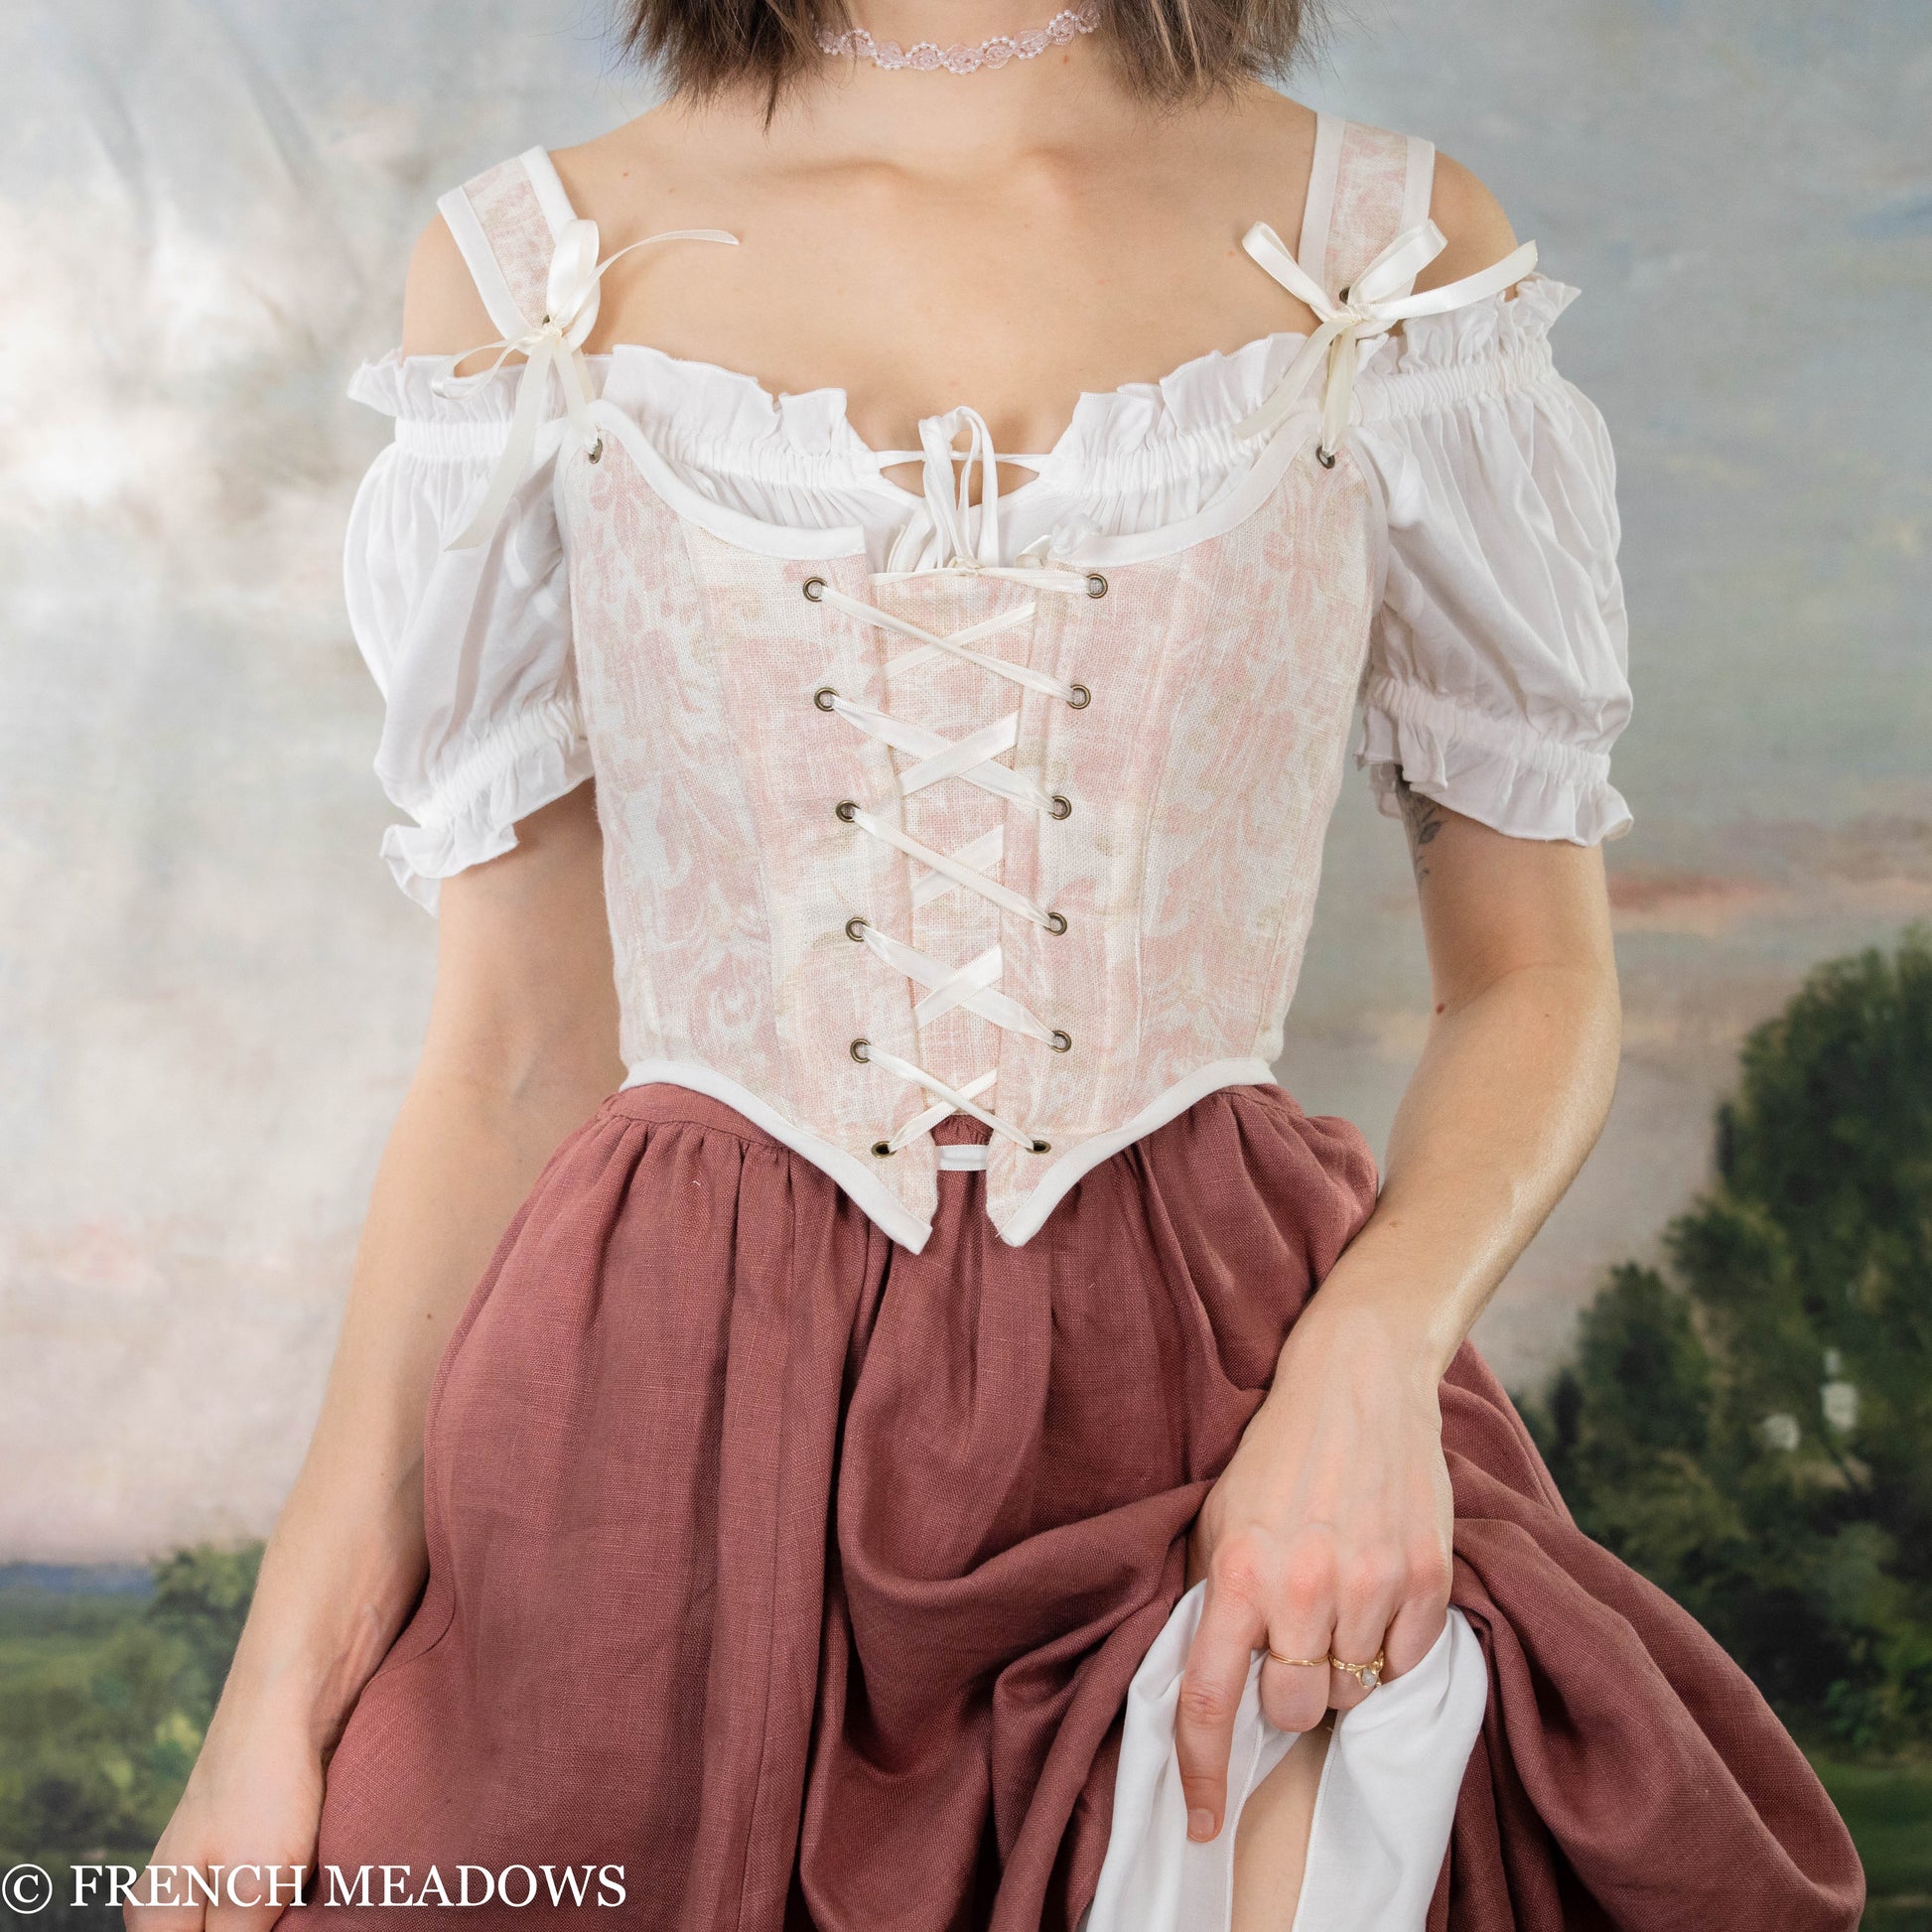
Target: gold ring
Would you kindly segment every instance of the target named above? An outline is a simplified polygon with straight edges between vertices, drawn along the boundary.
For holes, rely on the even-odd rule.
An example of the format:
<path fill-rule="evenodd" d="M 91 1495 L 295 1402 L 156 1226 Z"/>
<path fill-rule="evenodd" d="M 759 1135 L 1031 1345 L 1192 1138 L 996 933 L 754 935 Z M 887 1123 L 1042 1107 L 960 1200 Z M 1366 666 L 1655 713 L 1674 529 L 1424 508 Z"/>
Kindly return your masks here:
<path fill-rule="evenodd" d="M 1266 1653 L 1269 1658 L 1278 1663 L 1289 1667 L 1311 1668 L 1327 1668 L 1332 1660 L 1325 1657 L 1311 1659 L 1297 1659 L 1286 1657 L 1270 1648 Z"/>
<path fill-rule="evenodd" d="M 1379 1685 L 1386 1661 L 1385 1652 L 1380 1651 L 1367 1663 L 1354 1663 L 1343 1660 L 1330 1654 L 1326 1661 L 1335 1670 L 1355 1677 L 1363 1689 L 1371 1691 Z"/>

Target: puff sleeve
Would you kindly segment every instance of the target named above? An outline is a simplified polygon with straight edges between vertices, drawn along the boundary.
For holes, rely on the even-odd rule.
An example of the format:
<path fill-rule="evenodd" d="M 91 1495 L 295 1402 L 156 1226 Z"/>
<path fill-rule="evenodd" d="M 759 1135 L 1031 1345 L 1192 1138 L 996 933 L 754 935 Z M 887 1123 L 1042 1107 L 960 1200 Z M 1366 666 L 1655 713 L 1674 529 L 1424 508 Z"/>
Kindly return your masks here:
<path fill-rule="evenodd" d="M 1515 837 L 1594 844 L 1627 831 L 1631 814 L 1610 780 L 1610 748 L 1630 716 L 1626 617 L 1616 557 L 1619 537 L 1613 455 L 1600 413 L 1554 368 L 1548 330 L 1578 292 L 1534 275 L 1514 295 L 1406 324 L 1387 367 L 1362 385 L 1361 450 L 1380 483 L 1387 509 L 1388 547 L 1383 599 L 1372 630 L 1357 764 L 1366 768 L 1385 813 L 1397 813 L 1397 776 L 1437 801 Z"/>
<path fill-rule="evenodd" d="M 386 705 L 374 768 L 387 796 L 417 823 L 389 828 L 381 850 L 400 887 L 433 912 L 440 881 L 515 846 L 514 822 L 572 789 L 592 772 L 574 675 L 566 564 L 552 496 L 553 452 L 531 467 L 490 538 L 475 549 L 446 550 L 480 500 L 508 441 L 517 372 L 509 370 L 446 399 L 431 388 L 447 358 L 390 356 L 358 370 L 348 394 L 396 419 L 394 439 L 375 459 L 354 496 L 345 543 L 345 578 L 350 628 Z"/>

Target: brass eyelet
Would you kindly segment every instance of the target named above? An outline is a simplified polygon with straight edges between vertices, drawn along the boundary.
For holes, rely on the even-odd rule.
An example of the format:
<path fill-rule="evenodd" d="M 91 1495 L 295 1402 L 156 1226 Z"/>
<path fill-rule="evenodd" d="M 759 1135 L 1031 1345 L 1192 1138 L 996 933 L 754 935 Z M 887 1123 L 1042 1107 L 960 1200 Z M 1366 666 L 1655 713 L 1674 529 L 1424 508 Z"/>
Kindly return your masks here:
<path fill-rule="evenodd" d="M 1066 701 L 1069 707 L 1077 710 L 1086 708 L 1093 701 L 1090 689 L 1083 684 L 1075 683 L 1070 688 L 1071 694 Z"/>
<path fill-rule="evenodd" d="M 847 823 L 853 823 L 859 808 L 855 800 L 840 800 L 833 808 L 836 817 Z"/>
<path fill-rule="evenodd" d="M 838 695 L 833 687 L 820 687 L 813 694 L 812 701 L 817 708 L 824 712 L 831 712 L 835 709 L 834 701 Z"/>
<path fill-rule="evenodd" d="M 1064 820 L 1070 816 L 1073 809 L 1071 801 L 1063 794 L 1055 793 L 1050 795 L 1052 807 L 1050 815 L 1054 820 Z"/>
<path fill-rule="evenodd" d="M 587 461 L 594 465 L 601 463 L 604 450 L 604 439 L 600 433 L 586 453 Z"/>
<path fill-rule="evenodd" d="M 1109 587 L 1107 578 L 1101 572 L 1095 571 L 1087 574 L 1086 594 L 1093 599 L 1099 599 L 1106 595 Z"/>
<path fill-rule="evenodd" d="M 1336 456 L 1317 443 L 1314 453 L 1317 461 L 1324 469 L 1332 471 L 1336 465 Z"/>
<path fill-rule="evenodd" d="M 872 1144 L 871 1153 L 878 1158 L 891 1158 L 895 1152 L 885 1139 Z"/>
<path fill-rule="evenodd" d="M 814 576 L 805 579 L 801 587 L 802 594 L 806 600 L 815 603 L 820 602 L 827 585 L 821 577 Z"/>
<path fill-rule="evenodd" d="M 855 942 L 863 942 L 863 929 L 870 923 L 861 915 L 854 915 L 846 921 L 844 929 L 847 937 Z"/>
<path fill-rule="evenodd" d="M 1062 1053 L 1070 1051 L 1073 1043 L 1071 1035 L 1060 1029 L 1054 1029 L 1049 1043 L 1050 1050 Z"/>
<path fill-rule="evenodd" d="M 1051 1151 L 1051 1143 L 1045 1140 L 1035 1138 L 1030 1144 L 1028 1151 L 1036 1155 L 1041 1155 Z"/>
<path fill-rule="evenodd" d="M 1047 915 L 1044 925 L 1044 930 L 1055 936 L 1063 935 L 1068 928 L 1068 922 L 1063 914 L 1052 910 Z"/>
<path fill-rule="evenodd" d="M 864 1037 L 852 1039 L 849 1046 L 849 1052 L 852 1059 L 861 1064 L 869 1064 L 869 1052 L 870 1040 Z"/>

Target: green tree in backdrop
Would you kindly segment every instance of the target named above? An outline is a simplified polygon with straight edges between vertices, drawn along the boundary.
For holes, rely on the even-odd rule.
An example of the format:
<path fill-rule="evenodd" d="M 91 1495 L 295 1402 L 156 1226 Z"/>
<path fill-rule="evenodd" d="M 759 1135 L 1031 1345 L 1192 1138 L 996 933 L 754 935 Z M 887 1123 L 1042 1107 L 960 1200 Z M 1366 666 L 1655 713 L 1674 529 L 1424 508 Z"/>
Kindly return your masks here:
<path fill-rule="evenodd" d="M 30 1919 L 0 1909 L 0 1924 L 45 1927 L 118 1922 L 118 1913 L 68 1910 L 69 1864 L 80 1862 L 142 1864 L 174 1808 L 212 1713 L 259 1568 L 260 1546 L 230 1552 L 205 1547 L 177 1554 L 156 1566 L 154 1593 L 144 1599 L 78 1599 L 28 1591 L 0 1604 L 0 1869 L 28 1861 L 52 1869 L 57 1881 L 56 1906 Z"/>
<path fill-rule="evenodd" d="M 1914 929 L 1889 956 L 1875 950 L 1819 968 L 1781 1015 L 1752 1033 L 1743 1051 L 1738 1095 L 1719 1111 L 1716 1183 L 1668 1232 L 1669 1276 L 1631 1264 L 1618 1268 L 1584 1318 L 1577 1354 L 1531 1417 L 1565 1493 L 1585 1528 L 1684 1602 L 1731 1651 L 1799 1733 L 1861 1751 L 1932 1743 L 1932 936 Z"/>

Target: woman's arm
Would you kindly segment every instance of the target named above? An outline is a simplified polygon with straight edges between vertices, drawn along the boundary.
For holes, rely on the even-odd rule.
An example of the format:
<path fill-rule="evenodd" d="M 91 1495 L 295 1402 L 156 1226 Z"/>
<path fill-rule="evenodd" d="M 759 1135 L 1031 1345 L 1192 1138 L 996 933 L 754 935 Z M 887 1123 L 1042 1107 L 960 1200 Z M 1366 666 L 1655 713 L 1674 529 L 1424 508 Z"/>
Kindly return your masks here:
<path fill-rule="evenodd" d="M 410 1612 L 424 1578 L 422 1444 L 427 1393 L 444 1345 L 503 1231 L 551 1153 L 622 1078 L 617 1051 L 617 1015 L 592 786 L 586 784 L 520 822 L 514 851 L 445 882 L 441 890 L 437 985 L 423 1053 L 378 1168 L 341 1336 L 310 1449 L 271 1538 L 232 1668 L 187 1790 L 152 1859 L 155 1864 L 304 1863 L 312 1855 L 324 1767 L 357 1695 Z M 132 1927 L 200 1927 L 197 1909 L 127 1915 Z M 238 1928 L 273 1923 L 273 1909 L 221 1920 Z"/>
<path fill-rule="evenodd" d="M 1437 1386 L 1485 1302 L 1567 1187 L 1597 1136 L 1611 1097 L 1619 1046 L 1618 1001 L 1599 850 L 1505 837 L 1405 787 L 1402 794 L 1435 985 L 1427 1046 L 1395 1119 L 1378 1205 L 1291 1330 L 1272 1389 L 1200 1514 L 1195 1549 L 1208 1588 L 1180 1693 L 1175 1738 L 1194 1838 L 1220 1830 L 1233 1720 L 1255 1650 L 1366 1662 L 1386 1647 L 1388 1676 L 1414 1667 L 1441 1631 L 1449 1599 L 1451 1508 Z M 1366 1694 L 1352 1677 L 1266 1663 L 1263 1708 L 1280 1727 L 1304 1731 Z"/>

